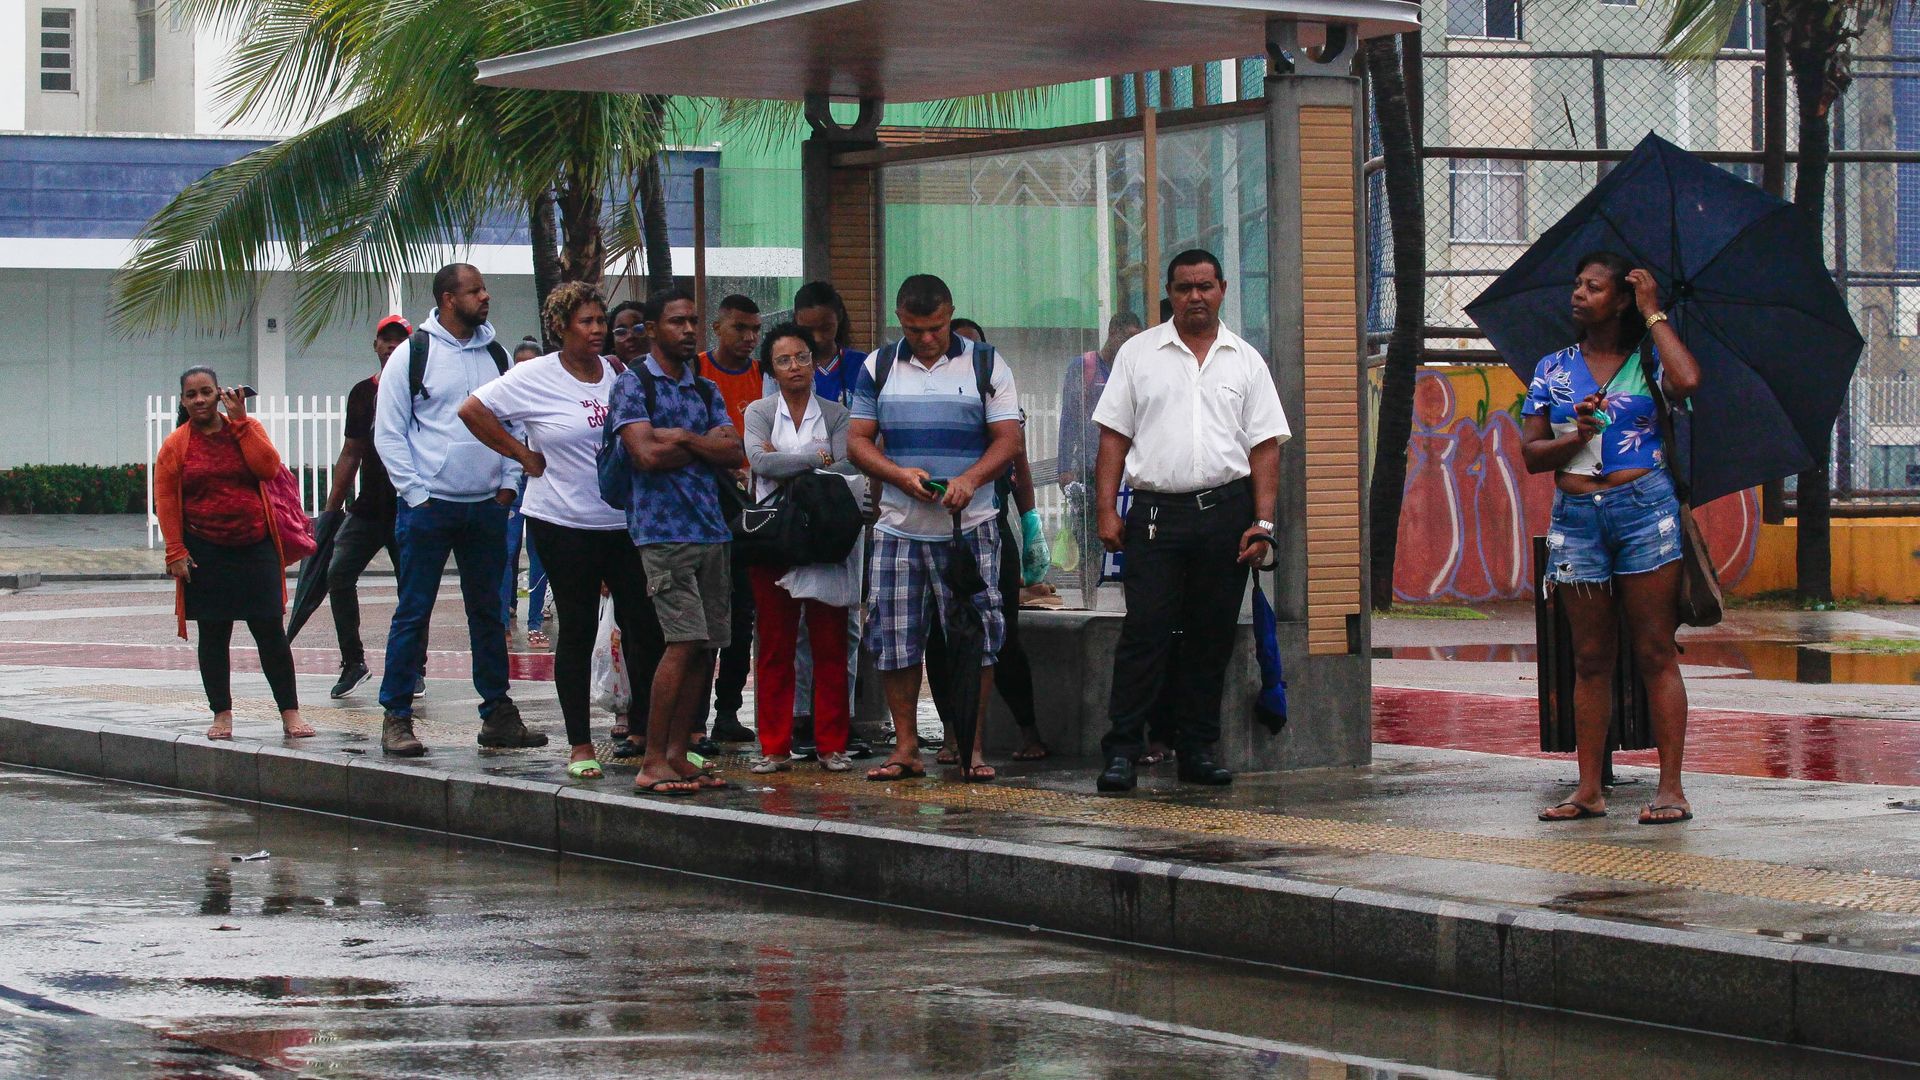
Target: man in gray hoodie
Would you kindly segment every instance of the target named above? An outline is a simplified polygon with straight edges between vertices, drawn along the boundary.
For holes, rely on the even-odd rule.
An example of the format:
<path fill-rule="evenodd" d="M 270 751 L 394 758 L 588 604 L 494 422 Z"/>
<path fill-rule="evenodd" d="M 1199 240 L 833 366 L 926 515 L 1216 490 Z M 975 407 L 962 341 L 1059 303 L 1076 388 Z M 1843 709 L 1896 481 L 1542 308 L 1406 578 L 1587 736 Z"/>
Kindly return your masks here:
<path fill-rule="evenodd" d="M 508 692 L 507 647 L 499 589 L 504 575 L 508 510 L 516 494 L 522 467 L 479 442 L 458 417 L 459 407 L 472 392 L 507 369 L 506 356 L 487 320 L 491 300 L 480 272 L 468 263 L 443 266 L 432 282 L 437 311 L 422 323 L 408 344 L 391 353 L 379 382 L 373 440 L 397 493 L 398 603 L 392 622 L 379 697 L 384 713 L 382 749 L 388 755 L 414 757 L 427 752 L 412 730 L 413 695 L 424 664 L 424 638 L 449 554 L 456 556 L 470 638 L 473 683 L 481 698 L 479 744 L 484 747 L 545 746 L 548 736 L 528 730 Z M 424 346 L 426 363 L 416 392 L 412 372 L 412 353 Z"/>

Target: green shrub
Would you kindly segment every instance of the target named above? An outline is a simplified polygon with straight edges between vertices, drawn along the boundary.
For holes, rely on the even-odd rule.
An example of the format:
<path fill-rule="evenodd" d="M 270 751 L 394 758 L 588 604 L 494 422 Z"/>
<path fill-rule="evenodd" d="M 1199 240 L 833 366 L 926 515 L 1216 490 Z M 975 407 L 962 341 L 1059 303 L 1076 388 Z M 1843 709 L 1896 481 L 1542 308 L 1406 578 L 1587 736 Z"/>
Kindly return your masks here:
<path fill-rule="evenodd" d="M 0 514 L 106 514 L 141 513 L 146 511 L 146 467 L 143 463 L 111 466 L 61 465 L 30 465 L 0 471 Z"/>

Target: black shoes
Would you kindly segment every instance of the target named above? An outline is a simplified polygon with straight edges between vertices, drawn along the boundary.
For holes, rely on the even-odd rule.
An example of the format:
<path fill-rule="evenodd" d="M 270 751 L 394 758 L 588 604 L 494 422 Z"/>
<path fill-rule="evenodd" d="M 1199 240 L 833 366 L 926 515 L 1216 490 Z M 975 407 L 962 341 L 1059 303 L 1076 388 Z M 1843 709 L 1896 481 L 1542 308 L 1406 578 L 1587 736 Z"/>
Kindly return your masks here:
<path fill-rule="evenodd" d="M 1118 755 L 1111 758 L 1105 770 L 1099 775 L 1096 786 L 1099 792 L 1128 792 L 1135 788 L 1137 781 L 1137 770 L 1133 760 L 1130 756 Z"/>
<path fill-rule="evenodd" d="M 1192 754 L 1181 754 L 1177 759 L 1177 777 L 1183 782 L 1209 786 L 1225 786 L 1231 784 L 1233 775 L 1231 771 L 1217 763 L 1205 751 Z"/>
<path fill-rule="evenodd" d="M 694 740 L 690 747 L 691 752 L 699 755 L 704 758 L 713 758 L 721 756 L 723 752 L 722 748 L 710 737 L 703 735 Z"/>
<path fill-rule="evenodd" d="M 384 713 L 381 746 L 384 755 L 399 757 L 421 757 L 428 751 L 423 743 L 414 735 L 412 717 L 400 717 L 389 711 Z"/>
<path fill-rule="evenodd" d="M 370 678 L 370 672 L 364 661 L 352 664 L 343 664 L 339 678 L 330 691 L 330 698 L 337 700 L 346 697 Z"/>
<path fill-rule="evenodd" d="M 477 740 L 480 746 L 487 748 L 536 748 L 548 745 L 548 735 L 527 729 L 515 703 L 509 698 L 502 698 L 484 719 Z"/>
<path fill-rule="evenodd" d="M 851 759 L 865 759 L 874 756 L 874 748 L 869 741 L 857 736 L 853 736 L 849 738 L 846 752 Z"/>
<path fill-rule="evenodd" d="M 754 742 L 757 737 L 753 731 L 740 723 L 735 714 L 720 714 L 715 717 L 710 737 L 713 741 L 719 743 L 745 743 Z"/>

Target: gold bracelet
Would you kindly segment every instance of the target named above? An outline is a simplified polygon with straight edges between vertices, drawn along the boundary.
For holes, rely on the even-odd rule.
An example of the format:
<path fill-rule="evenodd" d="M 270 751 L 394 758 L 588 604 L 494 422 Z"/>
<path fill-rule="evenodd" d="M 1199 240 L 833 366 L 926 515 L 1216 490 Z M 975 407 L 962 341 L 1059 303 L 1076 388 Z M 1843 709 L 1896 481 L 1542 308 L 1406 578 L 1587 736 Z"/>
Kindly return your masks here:
<path fill-rule="evenodd" d="M 1650 331 L 1656 324 L 1668 321 L 1668 315 L 1664 312 L 1657 312 L 1652 315 L 1645 317 L 1646 328 Z"/>

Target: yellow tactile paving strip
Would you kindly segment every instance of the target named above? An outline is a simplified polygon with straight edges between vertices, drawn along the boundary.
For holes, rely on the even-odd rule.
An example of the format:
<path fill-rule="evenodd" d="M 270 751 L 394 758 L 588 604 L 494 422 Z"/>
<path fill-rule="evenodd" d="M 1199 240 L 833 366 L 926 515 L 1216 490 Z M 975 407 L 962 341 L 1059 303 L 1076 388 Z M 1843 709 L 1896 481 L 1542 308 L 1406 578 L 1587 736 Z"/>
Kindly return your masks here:
<path fill-rule="evenodd" d="M 1227 808 L 1189 806 L 1146 799 L 1125 799 L 1002 784 L 968 785 L 933 778 L 883 784 L 865 781 L 865 769 L 879 763 L 877 757 L 844 774 L 829 774 L 810 764 L 768 775 L 746 774 L 744 758 L 728 758 L 724 763 L 739 782 L 864 797 L 880 797 L 945 807 L 1013 813 L 1123 829 L 1144 829 L 1356 852 L 1484 864 L 1643 883 L 1744 897 L 1902 915 L 1920 915 L 1920 880 L 1575 840 L 1498 837 L 1433 829 L 1303 817 Z M 93 686 L 46 688 L 40 692 L 54 696 L 163 705 L 202 705 L 198 692 L 157 688 Z M 319 727 L 377 733 L 380 714 L 348 709 L 314 709 L 308 719 Z M 236 715 L 242 719 L 278 720 L 270 699 L 235 699 Z M 622 767 L 604 743 L 597 750 L 615 770 Z"/>

